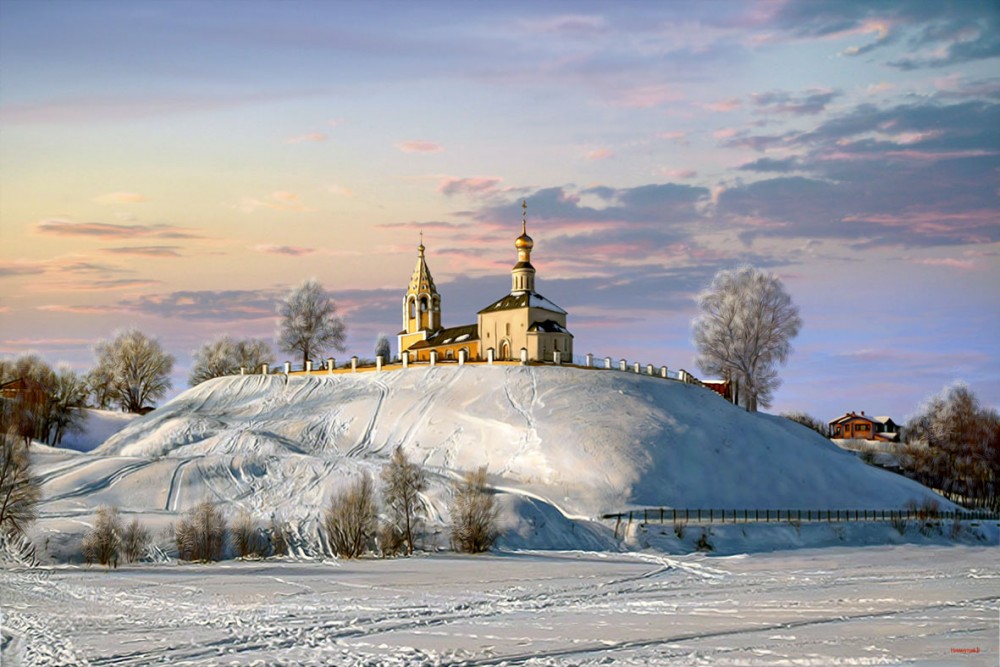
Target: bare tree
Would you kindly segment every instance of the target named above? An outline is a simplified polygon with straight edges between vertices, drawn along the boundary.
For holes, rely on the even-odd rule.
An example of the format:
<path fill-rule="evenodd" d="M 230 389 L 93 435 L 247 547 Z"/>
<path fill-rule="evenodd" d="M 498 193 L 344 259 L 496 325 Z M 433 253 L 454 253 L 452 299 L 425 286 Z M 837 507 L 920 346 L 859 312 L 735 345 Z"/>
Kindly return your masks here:
<path fill-rule="evenodd" d="M 490 549 L 499 535 L 498 521 L 499 509 L 494 496 L 487 483 L 487 470 L 484 466 L 473 472 L 467 473 L 463 481 L 457 487 L 451 510 L 451 535 L 454 548 L 467 553 L 480 553 Z"/>
<path fill-rule="evenodd" d="M 192 369 L 189 378 L 189 385 L 194 386 L 210 379 L 239 373 L 242 367 L 250 373 L 258 373 L 263 363 L 274 364 L 274 358 L 267 343 L 260 339 L 247 339 L 235 340 L 226 334 L 206 343 L 194 352 Z"/>
<path fill-rule="evenodd" d="M 59 447 L 65 434 L 69 432 L 79 432 L 83 430 L 83 424 L 85 417 L 83 410 L 86 406 L 88 391 L 85 379 L 79 376 L 69 368 L 64 366 L 59 368 L 53 393 L 49 396 L 50 402 L 49 421 L 50 419 L 49 443 Z"/>
<path fill-rule="evenodd" d="M 374 537 L 377 526 L 377 510 L 374 487 L 371 476 L 366 473 L 333 496 L 324 517 L 324 523 L 331 550 L 339 556 L 347 558 L 356 558 L 366 551 Z"/>
<path fill-rule="evenodd" d="M 787 413 L 782 413 L 781 416 L 791 421 L 795 422 L 813 430 L 827 438 L 829 429 L 827 424 L 804 412 L 789 412 Z"/>
<path fill-rule="evenodd" d="M 791 350 L 790 340 L 796 336 L 802 324 L 798 310 L 777 277 L 751 266 L 743 266 L 733 270 L 724 270 L 717 273 L 710 287 L 696 297 L 701 313 L 693 322 L 693 335 L 698 351 L 697 363 L 702 372 L 738 382 L 740 403 L 750 412 L 770 405 L 774 392 L 780 384 L 776 366 L 785 362 Z"/>
<path fill-rule="evenodd" d="M 123 557 L 126 562 L 131 563 L 138 561 L 145 556 L 151 543 L 152 537 L 150 531 L 141 524 L 137 518 L 133 518 L 123 532 L 121 552 Z"/>
<path fill-rule="evenodd" d="M 89 393 L 93 400 L 93 406 L 99 409 L 108 409 L 113 402 L 115 398 L 113 373 L 111 367 L 105 367 L 97 366 L 89 371 L 86 376 L 86 383 Z"/>
<path fill-rule="evenodd" d="M 0 382 L 20 381 L 20 386 L 13 401 L 14 405 L 12 416 L 16 421 L 15 427 L 18 434 L 28 443 L 33 439 L 48 442 L 51 433 L 54 402 L 52 397 L 56 390 L 58 379 L 52 368 L 38 354 L 26 354 L 0 365 Z"/>
<path fill-rule="evenodd" d="M 32 474 L 27 441 L 20 432 L 23 418 L 19 413 L 16 402 L 0 399 L 0 532 L 13 535 L 21 535 L 36 516 L 36 506 L 40 496 L 39 480 Z"/>
<path fill-rule="evenodd" d="M 87 563 L 97 563 L 101 565 L 117 567 L 118 561 L 122 546 L 122 538 L 123 530 L 121 520 L 116 507 L 102 506 L 97 509 L 94 526 L 87 532 L 83 539 L 82 550 Z"/>
<path fill-rule="evenodd" d="M 383 333 L 379 333 L 376 339 L 374 354 L 376 358 L 382 355 L 383 361 L 388 362 L 391 357 L 391 347 L 387 336 Z"/>
<path fill-rule="evenodd" d="M 420 496 L 427 488 L 426 476 L 421 468 L 408 460 L 401 446 L 397 446 L 389 463 L 381 472 L 384 487 L 383 498 L 389 518 L 389 526 L 405 543 L 407 554 L 412 554 L 414 550 L 414 536 L 422 522 L 424 509 Z M 385 541 L 391 541 L 392 532 L 384 532 Z"/>
<path fill-rule="evenodd" d="M 278 312 L 280 316 L 279 322 L 278 339 L 279 348 L 284 351 L 302 353 L 303 365 L 315 355 L 320 355 L 332 348 L 342 352 L 344 348 L 346 327 L 341 318 L 336 315 L 336 305 L 319 283 L 314 280 L 309 280 L 290 292 L 279 306 Z"/>
<path fill-rule="evenodd" d="M 904 468 L 925 484 L 939 490 L 953 501 L 1000 510 L 1000 414 L 995 410 L 983 407 L 976 396 L 966 385 L 959 383 L 946 388 L 939 394 L 930 398 L 910 420 L 905 432 L 907 443 L 904 448 L 902 460 Z"/>
<path fill-rule="evenodd" d="M 208 562 L 222 559 L 228 532 L 228 528 L 222 513 L 212 502 L 205 500 L 183 516 L 174 529 L 174 535 L 179 557 L 184 560 Z"/>
<path fill-rule="evenodd" d="M 236 555 L 242 558 L 259 557 L 264 554 L 265 547 L 260 528 L 249 513 L 244 511 L 238 517 L 231 528 L 231 538 Z"/>
<path fill-rule="evenodd" d="M 137 329 L 131 328 L 117 334 L 113 340 L 99 342 L 95 349 L 100 374 L 111 379 L 112 394 L 124 411 L 136 413 L 163 397 L 171 385 L 169 378 L 175 358 L 164 352 L 158 341 L 148 337 Z"/>

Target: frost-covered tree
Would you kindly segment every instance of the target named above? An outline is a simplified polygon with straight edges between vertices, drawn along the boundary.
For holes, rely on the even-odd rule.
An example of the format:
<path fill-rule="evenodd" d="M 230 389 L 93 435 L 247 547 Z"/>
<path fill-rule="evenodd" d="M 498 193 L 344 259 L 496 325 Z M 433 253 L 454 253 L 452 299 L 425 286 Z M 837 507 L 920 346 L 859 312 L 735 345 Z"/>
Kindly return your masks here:
<path fill-rule="evenodd" d="M 237 518 L 233 523 L 231 530 L 231 541 L 236 555 L 241 558 L 264 556 L 265 546 L 262 533 L 259 526 L 249 513 L 244 511 Z"/>
<path fill-rule="evenodd" d="M 87 563 L 97 563 L 101 565 L 117 567 L 122 545 L 123 526 L 116 507 L 110 506 L 102 506 L 97 509 L 94 526 L 84 535 L 82 546 L 83 555 Z"/>
<path fill-rule="evenodd" d="M 152 540 L 152 536 L 149 530 L 141 524 L 137 518 L 133 518 L 131 522 L 126 526 L 122 535 L 122 539 L 121 554 L 126 562 L 131 563 L 138 561 L 145 556 L 150 546 Z"/>
<path fill-rule="evenodd" d="M 329 349 L 335 349 L 341 352 L 345 350 L 346 327 L 342 319 L 338 317 L 335 303 L 316 280 L 309 280 L 290 292 L 280 304 L 278 310 L 279 315 L 278 344 L 282 351 L 302 353 L 303 366 L 315 355 L 321 355 Z"/>
<path fill-rule="evenodd" d="M 238 374 L 242 367 L 249 373 L 259 373 L 262 365 L 275 363 L 268 343 L 261 339 L 247 339 L 235 340 L 226 334 L 206 343 L 194 352 L 193 365 L 189 378 L 189 385 L 194 386 L 212 378 Z"/>
<path fill-rule="evenodd" d="M 21 432 L 24 417 L 19 413 L 18 402 L 0 399 L 0 532 L 19 536 L 36 517 L 36 506 L 40 496 L 39 480 L 32 474 L 27 441 Z"/>
<path fill-rule="evenodd" d="M 98 366 L 90 370 L 87 374 L 85 379 L 88 391 L 92 401 L 92 405 L 99 409 L 106 409 L 110 407 L 115 399 L 113 384 L 114 379 L 111 368 Z"/>
<path fill-rule="evenodd" d="M 698 353 L 696 362 L 702 372 L 737 382 L 739 402 L 750 412 L 770 405 L 774 392 L 780 384 L 776 366 L 784 363 L 791 351 L 790 340 L 796 336 L 802 324 L 798 309 L 792 302 L 781 281 L 774 275 L 747 265 L 731 270 L 717 272 L 710 287 L 698 295 L 697 300 L 701 314 L 693 321 L 693 334 Z"/>
<path fill-rule="evenodd" d="M 223 555 L 228 535 L 228 527 L 222 513 L 212 502 L 205 500 L 184 515 L 174 528 L 174 535 L 179 557 L 183 560 L 206 562 L 220 560 Z"/>
<path fill-rule="evenodd" d="M 377 508 L 374 484 L 369 474 L 362 474 L 360 478 L 335 494 L 332 498 L 324 517 L 324 525 L 331 550 L 339 556 L 346 558 L 356 558 L 367 551 L 377 528 Z"/>
<path fill-rule="evenodd" d="M 405 544 L 408 555 L 414 552 L 414 536 L 418 531 L 423 519 L 423 506 L 420 495 L 427 489 L 426 477 L 422 468 L 408 459 L 403 451 L 401 446 L 397 446 L 389 463 L 382 471 L 381 475 L 383 483 L 383 500 L 389 518 L 388 523 L 390 531 L 384 534 L 390 538 L 394 532 Z"/>
<path fill-rule="evenodd" d="M 939 490 L 954 501 L 1000 510 L 1000 416 L 995 409 L 983 407 L 969 387 L 960 383 L 945 388 L 941 393 L 928 399 L 910 420 L 905 431 L 906 442 L 902 459 L 903 467 L 924 484 Z"/>
<path fill-rule="evenodd" d="M 498 521 L 499 509 L 494 496 L 487 483 L 487 470 L 484 466 L 473 472 L 468 473 L 457 487 L 451 508 L 451 537 L 454 548 L 467 553 L 480 553 L 489 550 L 499 535 Z"/>
<path fill-rule="evenodd" d="M 390 343 L 385 333 L 379 333 L 376 339 L 374 352 L 376 358 L 382 355 L 383 361 L 388 362 L 391 356 L 391 350 Z"/>
<path fill-rule="evenodd" d="M 163 350 L 158 341 L 148 337 L 137 329 L 131 328 L 117 334 L 112 340 L 99 342 L 95 349 L 99 374 L 110 379 L 111 394 L 124 411 L 136 413 L 163 397 L 171 385 L 169 377 L 175 359 Z"/>

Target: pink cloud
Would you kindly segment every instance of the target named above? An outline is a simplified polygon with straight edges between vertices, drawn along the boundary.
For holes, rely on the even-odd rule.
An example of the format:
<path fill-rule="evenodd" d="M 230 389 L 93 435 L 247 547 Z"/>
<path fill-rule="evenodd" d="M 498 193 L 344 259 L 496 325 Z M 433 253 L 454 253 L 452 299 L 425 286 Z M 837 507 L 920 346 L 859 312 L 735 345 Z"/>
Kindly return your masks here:
<path fill-rule="evenodd" d="M 447 196 L 462 195 L 484 196 L 496 193 L 502 179 L 498 177 L 470 177 L 466 178 L 446 177 L 438 184 L 438 192 Z"/>
<path fill-rule="evenodd" d="M 443 152 L 444 148 L 439 144 L 433 142 L 420 140 L 408 140 L 394 144 L 397 149 L 405 153 L 436 153 Z"/>
<path fill-rule="evenodd" d="M 614 101 L 616 105 L 632 108 L 648 108 L 661 106 L 667 103 L 682 100 L 683 96 L 671 87 L 665 85 L 655 84 L 630 88 L 620 92 Z"/>
<path fill-rule="evenodd" d="M 738 130 L 734 128 L 723 128 L 713 132 L 712 136 L 717 139 L 726 139 L 734 137 L 738 134 Z"/>
<path fill-rule="evenodd" d="M 89 236 L 101 238 L 130 238 L 143 237 L 166 238 L 200 238 L 198 235 L 191 233 L 189 229 L 168 225 L 122 225 L 96 222 L 80 223 L 62 219 L 48 219 L 37 222 L 34 227 L 36 233 L 49 234 L 60 236 Z"/>
<path fill-rule="evenodd" d="M 661 168 L 658 172 L 659 174 L 668 178 L 681 179 L 690 179 L 697 176 L 697 171 L 689 169 L 673 169 Z"/>
<path fill-rule="evenodd" d="M 281 246 L 265 244 L 259 244 L 252 247 L 254 251 L 269 254 L 292 256 L 301 256 L 311 254 L 316 251 L 311 248 L 288 246 Z"/>
<path fill-rule="evenodd" d="M 37 306 L 36 310 L 47 312 L 51 312 L 73 314 L 82 314 L 86 315 L 93 314 L 109 314 L 114 313 L 127 312 L 128 309 L 120 306 L 104 305 L 77 305 L 49 304 L 47 305 Z"/>
<path fill-rule="evenodd" d="M 102 248 L 101 252 L 110 254 L 121 255 L 130 255 L 150 257 L 179 257 L 178 246 L 139 246 L 135 247 L 124 247 Z"/>
<path fill-rule="evenodd" d="M 729 98 L 729 99 L 701 105 L 706 110 L 717 112 L 729 112 L 738 109 L 742 104 L 740 98 Z"/>
<path fill-rule="evenodd" d="M 327 141 L 328 137 L 325 133 L 317 132 L 314 132 L 290 137 L 284 142 L 290 144 L 309 143 L 319 143 Z"/>
<path fill-rule="evenodd" d="M 47 291 L 47 292 L 64 290 L 69 291 L 112 291 L 144 288 L 159 285 L 162 281 L 155 280 L 133 279 L 101 279 L 90 281 L 77 281 L 70 283 L 54 283 L 34 285 L 30 288 L 34 291 Z"/>
<path fill-rule="evenodd" d="M 684 145 L 687 145 L 687 133 L 682 131 L 669 131 L 658 133 L 656 136 L 661 139 Z"/>
<path fill-rule="evenodd" d="M 110 205 L 117 204 L 140 203 L 146 202 L 147 198 L 143 194 L 128 192 L 115 192 L 95 197 L 92 201 L 97 203 Z"/>
<path fill-rule="evenodd" d="M 976 269 L 975 261 L 969 259 L 947 258 L 927 258 L 914 260 L 913 263 L 929 266 L 942 266 L 967 271 Z"/>
<path fill-rule="evenodd" d="M 599 148 L 588 152 L 584 155 L 584 159 L 588 161 L 597 161 L 609 159 L 615 156 L 615 152 L 607 148 Z"/>

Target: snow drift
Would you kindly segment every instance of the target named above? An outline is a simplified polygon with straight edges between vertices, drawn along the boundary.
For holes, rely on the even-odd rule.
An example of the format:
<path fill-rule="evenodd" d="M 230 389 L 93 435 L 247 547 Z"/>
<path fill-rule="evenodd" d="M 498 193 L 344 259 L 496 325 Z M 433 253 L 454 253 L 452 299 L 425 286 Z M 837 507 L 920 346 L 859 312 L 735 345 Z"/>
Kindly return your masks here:
<path fill-rule="evenodd" d="M 361 471 L 376 474 L 397 445 L 429 470 L 432 485 L 427 494 L 431 527 L 444 523 L 452 478 L 484 464 L 506 500 L 508 544 L 546 548 L 602 548 L 614 543 L 606 532 L 585 520 L 636 506 L 769 509 L 898 508 L 909 502 L 937 496 L 910 480 L 868 466 L 810 430 L 782 418 L 744 412 L 705 388 L 622 372 L 571 368 L 468 365 L 324 376 L 252 376 L 220 378 L 200 384 L 155 411 L 130 423 L 87 456 L 50 451 L 37 457 L 45 484 L 43 517 L 70 517 L 87 513 L 100 504 L 117 504 L 123 511 L 170 518 L 207 497 L 266 518 L 273 515 L 292 522 L 309 522 L 320 514 L 333 489 Z"/>

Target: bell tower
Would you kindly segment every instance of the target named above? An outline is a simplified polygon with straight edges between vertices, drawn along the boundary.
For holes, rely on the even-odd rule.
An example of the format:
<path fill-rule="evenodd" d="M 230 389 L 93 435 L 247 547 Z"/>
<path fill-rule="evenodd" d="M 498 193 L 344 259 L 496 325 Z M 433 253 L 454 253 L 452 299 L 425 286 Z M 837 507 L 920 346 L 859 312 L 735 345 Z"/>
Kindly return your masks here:
<path fill-rule="evenodd" d="M 441 300 L 426 262 L 425 251 L 421 232 L 421 241 L 418 247 L 418 258 L 403 300 L 403 328 L 399 336 L 399 352 L 407 350 L 411 345 L 421 340 L 425 340 L 441 328 Z"/>
<path fill-rule="evenodd" d="M 530 261 L 530 257 L 533 246 L 533 239 L 526 232 L 526 200 L 522 200 L 522 234 L 516 239 L 514 244 L 518 254 L 518 261 L 512 269 L 512 294 L 533 293 L 534 289 L 535 270 Z"/>

